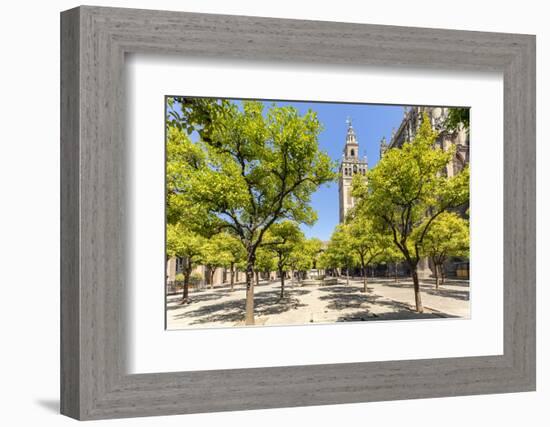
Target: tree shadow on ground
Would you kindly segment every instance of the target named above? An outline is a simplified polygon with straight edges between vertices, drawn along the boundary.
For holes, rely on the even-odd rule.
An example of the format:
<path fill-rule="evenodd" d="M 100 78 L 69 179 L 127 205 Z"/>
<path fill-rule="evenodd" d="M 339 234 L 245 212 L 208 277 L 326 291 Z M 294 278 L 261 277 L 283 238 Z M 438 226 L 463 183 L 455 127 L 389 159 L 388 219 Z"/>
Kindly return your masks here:
<path fill-rule="evenodd" d="M 470 290 L 461 290 L 445 288 L 445 285 L 441 285 L 437 291 L 433 284 L 421 284 L 420 287 L 421 292 L 430 295 L 435 296 L 439 296 L 453 299 L 457 300 L 468 301 L 470 298 Z M 382 285 L 384 286 L 394 288 L 402 288 L 413 289 L 413 283 L 386 283 Z M 456 286 L 454 283 L 451 285 Z"/>
<path fill-rule="evenodd" d="M 236 300 L 232 300 L 220 303 L 210 304 L 193 309 L 193 304 L 188 305 L 189 309 L 174 316 L 175 321 L 186 318 L 197 318 L 190 324 L 199 324 L 213 322 L 236 322 L 242 320 L 244 315 L 245 299 L 240 299 Z"/>
<path fill-rule="evenodd" d="M 280 291 L 272 292 L 265 292 L 255 297 L 255 314 L 261 316 L 281 314 L 281 313 L 286 312 L 292 309 L 296 309 L 307 306 L 300 301 L 296 296 L 309 293 L 311 291 L 295 290 L 289 290 L 285 292 L 284 297 L 280 299 Z"/>
<path fill-rule="evenodd" d="M 311 293 L 311 290 L 303 289 L 304 288 L 289 287 L 285 287 L 285 292 L 284 290 L 285 295 L 295 296 L 299 296 Z M 262 294 L 257 294 L 260 295 Z"/>
<path fill-rule="evenodd" d="M 440 287 L 438 290 L 434 289 L 421 289 L 421 291 L 427 294 L 435 296 L 439 296 L 465 301 L 469 301 L 470 297 L 470 291 L 465 291 L 459 290 L 447 289 Z"/>
<path fill-rule="evenodd" d="M 342 310 L 350 308 L 358 308 L 363 307 L 367 304 L 377 304 L 377 300 L 381 298 L 380 296 L 369 292 L 365 293 L 361 292 L 357 288 L 351 291 L 348 289 L 336 289 L 332 292 L 325 295 L 320 296 L 319 299 L 327 302 L 326 308 L 330 310 Z"/>
<path fill-rule="evenodd" d="M 349 284 L 351 285 L 329 285 L 322 287 L 318 288 L 319 293 L 320 292 L 326 293 L 345 294 L 352 294 L 360 292 L 362 288 Z"/>
<path fill-rule="evenodd" d="M 175 320 L 186 318 L 195 318 L 191 325 L 219 322 L 231 322 L 235 323 L 243 320 L 245 314 L 246 300 L 243 298 L 214 304 L 209 304 L 193 310 L 183 312 L 174 316 Z M 295 297 L 311 292 L 303 290 L 291 290 L 285 291 L 285 297 L 281 300 L 279 290 L 259 293 L 254 297 L 254 311 L 256 316 L 276 315 L 294 309 L 306 306 Z"/>
<path fill-rule="evenodd" d="M 433 312 L 417 313 L 409 304 L 390 299 L 386 299 L 370 290 L 369 292 L 364 293 L 356 287 L 352 288 L 348 286 L 331 287 L 331 292 L 328 292 L 324 295 L 320 296 L 320 300 L 327 301 L 327 309 L 332 310 L 359 309 L 357 311 L 350 313 L 343 314 L 337 318 L 337 322 L 354 321 L 379 320 L 399 320 L 416 319 L 457 317 L 446 313 L 438 312 Z M 382 313 L 375 313 L 371 310 L 376 306 L 376 311 Z"/>
<path fill-rule="evenodd" d="M 446 278 L 444 284 L 440 285 L 441 286 L 449 285 L 450 286 L 461 287 L 465 287 L 469 288 L 471 283 L 467 280 L 462 280 L 451 278 L 452 279 Z M 425 279 L 420 282 L 431 284 L 435 286 L 436 280 L 434 279 Z"/>
<path fill-rule="evenodd" d="M 384 300 L 380 299 L 376 301 L 376 307 L 386 307 L 389 311 L 381 313 L 374 313 L 367 309 L 359 310 L 353 313 L 346 314 L 337 318 L 337 322 L 356 321 L 392 320 L 407 320 L 426 319 L 449 318 L 456 318 L 457 316 L 441 312 L 430 312 L 418 313 L 408 304 L 392 300 Z"/>
<path fill-rule="evenodd" d="M 362 310 L 342 316 L 337 319 L 337 322 L 347 322 L 370 321 L 397 320 L 407 320 L 430 319 L 447 318 L 458 317 L 442 313 L 420 313 L 410 310 L 402 310 L 394 312 L 390 312 L 379 314 L 374 314 L 366 310 Z"/>
<path fill-rule="evenodd" d="M 203 302 L 216 300 L 221 298 L 225 295 L 221 293 L 216 293 L 212 294 L 212 293 L 207 294 L 195 293 L 190 293 L 189 298 L 191 302 L 189 304 L 201 303 Z M 167 299 L 167 304 L 166 310 L 168 311 L 178 309 L 185 305 L 181 305 L 178 303 L 182 300 L 182 295 L 178 295 L 177 297 Z"/>

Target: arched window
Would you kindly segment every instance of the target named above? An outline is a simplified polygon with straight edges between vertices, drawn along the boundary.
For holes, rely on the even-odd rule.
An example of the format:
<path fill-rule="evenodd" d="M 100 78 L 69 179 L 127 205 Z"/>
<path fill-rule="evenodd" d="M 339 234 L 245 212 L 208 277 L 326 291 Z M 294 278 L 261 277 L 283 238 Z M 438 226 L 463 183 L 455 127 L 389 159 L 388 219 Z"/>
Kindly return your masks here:
<path fill-rule="evenodd" d="M 355 164 L 353 167 L 353 172 L 354 174 L 357 173 L 357 167 Z"/>
<path fill-rule="evenodd" d="M 351 157 L 354 157 L 355 153 L 354 155 L 354 149 L 351 149 L 350 154 Z"/>

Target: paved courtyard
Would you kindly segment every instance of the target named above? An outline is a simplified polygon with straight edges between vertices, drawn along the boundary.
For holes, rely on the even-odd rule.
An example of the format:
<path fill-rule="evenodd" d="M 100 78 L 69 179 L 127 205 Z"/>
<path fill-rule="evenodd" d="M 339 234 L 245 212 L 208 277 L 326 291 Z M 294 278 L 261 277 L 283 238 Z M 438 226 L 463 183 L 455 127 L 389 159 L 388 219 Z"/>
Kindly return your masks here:
<path fill-rule="evenodd" d="M 368 292 L 364 294 L 362 282 L 359 278 L 351 279 L 349 285 L 344 278 L 339 280 L 338 284 L 321 286 L 314 285 L 304 286 L 286 284 L 285 298 L 279 301 L 280 281 L 262 282 L 255 289 L 255 325 L 283 325 L 317 323 L 328 323 L 344 321 L 393 320 L 436 318 L 468 318 L 470 311 L 469 281 L 449 280 L 436 291 L 433 280 L 421 282 L 422 298 L 425 312 L 421 314 L 414 312 L 414 294 L 411 280 L 404 279 L 396 283 L 393 279 L 370 279 Z M 245 307 L 245 288 L 243 284 L 235 286 L 233 293 L 226 286 L 198 291 L 190 290 L 191 304 L 179 305 L 181 294 L 167 295 L 167 325 L 169 329 L 242 326 Z"/>

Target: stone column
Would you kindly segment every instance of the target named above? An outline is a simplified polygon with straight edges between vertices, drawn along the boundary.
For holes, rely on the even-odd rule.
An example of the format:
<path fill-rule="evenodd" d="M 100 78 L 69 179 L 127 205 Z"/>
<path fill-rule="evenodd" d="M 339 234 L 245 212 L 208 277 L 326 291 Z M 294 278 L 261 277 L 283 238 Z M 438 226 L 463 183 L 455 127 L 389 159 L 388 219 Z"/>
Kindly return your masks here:
<path fill-rule="evenodd" d="M 432 270 L 431 270 L 429 261 L 427 257 L 423 258 L 421 258 L 418 264 L 417 269 L 417 273 L 420 280 L 430 278 L 432 275 Z"/>
<path fill-rule="evenodd" d="M 172 283 L 175 279 L 176 271 L 176 258 L 172 257 L 168 259 L 166 268 L 166 272 L 167 280 Z"/>

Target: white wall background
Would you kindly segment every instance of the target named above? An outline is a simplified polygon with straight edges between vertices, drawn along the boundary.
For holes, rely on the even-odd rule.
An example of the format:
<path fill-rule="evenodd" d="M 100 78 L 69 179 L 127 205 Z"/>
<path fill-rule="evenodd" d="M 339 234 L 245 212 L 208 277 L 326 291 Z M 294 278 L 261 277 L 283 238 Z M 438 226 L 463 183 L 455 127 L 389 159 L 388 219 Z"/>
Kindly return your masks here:
<path fill-rule="evenodd" d="M 0 73 L 0 191 L 2 198 L 0 213 L 0 362 L 1 424 L 11 426 L 23 425 L 62 426 L 74 422 L 58 414 L 59 348 L 59 11 L 76 6 L 78 1 L 48 1 L 4 2 L 0 19 L 2 54 Z M 550 116 L 548 78 L 550 71 L 550 30 L 545 2 L 530 0 L 516 2 L 463 0 L 459 2 L 420 0 L 375 2 L 344 0 L 336 2 L 281 0 L 264 2 L 256 0 L 118 1 L 94 1 L 97 5 L 234 14 L 477 30 L 528 33 L 537 34 L 538 113 L 538 268 L 538 391 L 533 393 L 463 397 L 271 410 L 109 421 L 110 425 L 138 426 L 155 425 L 221 425 L 260 426 L 301 425 L 332 426 L 336 425 L 419 426 L 434 425 L 457 426 L 484 425 L 514 426 L 518 425 L 545 426 L 550 424 L 550 372 L 547 361 L 550 338 L 547 326 L 550 316 L 544 303 L 548 301 L 549 291 L 544 286 L 550 276 L 543 266 L 550 255 L 550 250 L 543 240 L 549 237 L 549 226 L 542 220 L 549 217 L 548 182 L 550 173 L 544 166 L 550 150 L 543 142 L 550 138 L 543 119 Z"/>

